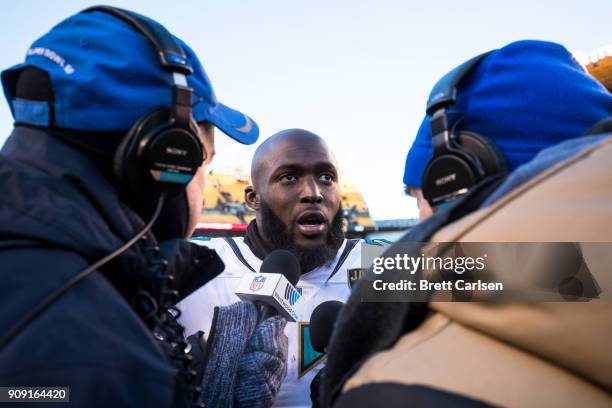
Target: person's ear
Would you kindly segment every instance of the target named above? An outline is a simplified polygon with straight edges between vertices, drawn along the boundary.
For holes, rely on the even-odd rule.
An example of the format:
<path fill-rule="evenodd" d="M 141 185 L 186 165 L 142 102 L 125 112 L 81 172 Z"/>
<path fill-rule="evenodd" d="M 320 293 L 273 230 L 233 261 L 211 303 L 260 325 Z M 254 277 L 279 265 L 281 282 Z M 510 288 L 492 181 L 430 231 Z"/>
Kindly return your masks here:
<path fill-rule="evenodd" d="M 260 203 L 259 196 L 252 185 L 250 185 L 245 188 L 245 194 L 244 198 L 245 200 L 245 204 L 250 208 L 255 211 L 258 211 L 260 207 Z"/>
<path fill-rule="evenodd" d="M 215 149 L 215 128 L 210 122 L 204 121 L 198 124 L 192 119 L 192 125 L 196 126 L 204 151 L 204 159 L 203 164 L 206 165 L 210 164 L 216 152 Z"/>

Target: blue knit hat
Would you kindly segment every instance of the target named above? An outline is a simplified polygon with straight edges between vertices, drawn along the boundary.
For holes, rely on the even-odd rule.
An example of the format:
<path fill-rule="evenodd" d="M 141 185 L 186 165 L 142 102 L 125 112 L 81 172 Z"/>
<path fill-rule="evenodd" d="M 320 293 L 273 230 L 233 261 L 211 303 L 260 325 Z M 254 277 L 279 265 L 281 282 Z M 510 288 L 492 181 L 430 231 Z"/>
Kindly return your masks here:
<path fill-rule="evenodd" d="M 457 130 L 471 131 L 485 136 L 494 141 L 505 157 L 510 171 L 532 159 L 540 150 L 568 139 L 579 137 L 597 122 L 612 115 L 612 95 L 580 66 L 563 46 L 554 43 L 538 41 L 519 41 L 495 51 L 487 57 L 463 79 L 459 86 L 457 99 L 452 109 L 462 113 L 463 119 L 457 124 Z M 419 129 L 414 142 L 407 155 L 403 181 L 405 185 L 420 188 L 423 173 L 433 154 L 429 123 L 430 116 L 426 116 Z"/>
<path fill-rule="evenodd" d="M 98 131 L 126 131 L 146 112 L 162 106 L 170 106 L 172 102 L 172 74 L 163 70 L 155 48 L 144 36 L 119 18 L 100 11 L 78 13 L 61 22 L 32 44 L 26 55 L 26 61 L 2 72 L 2 84 L 13 115 L 16 121 L 42 126 L 54 126 L 59 128 Z M 193 90 L 192 115 L 197 122 L 208 121 L 239 142 L 249 144 L 257 140 L 259 131 L 257 125 L 249 117 L 218 102 L 210 81 L 195 53 L 183 42 L 175 37 L 176 42 L 183 48 L 193 72 L 186 80 Z M 16 82 L 21 71 L 28 67 L 37 67 L 47 72 L 51 80 L 54 98 L 53 105 L 47 102 L 24 100 L 15 97 Z"/>

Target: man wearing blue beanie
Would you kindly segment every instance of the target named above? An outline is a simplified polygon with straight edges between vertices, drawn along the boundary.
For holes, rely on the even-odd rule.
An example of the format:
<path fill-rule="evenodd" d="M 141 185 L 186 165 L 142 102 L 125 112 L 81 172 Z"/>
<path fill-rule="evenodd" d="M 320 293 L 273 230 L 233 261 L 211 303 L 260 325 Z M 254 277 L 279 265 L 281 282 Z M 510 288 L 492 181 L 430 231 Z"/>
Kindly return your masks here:
<path fill-rule="evenodd" d="M 473 132 L 486 137 L 497 146 L 505 160 L 508 172 L 512 172 L 520 166 L 532 160 L 541 150 L 583 135 L 598 122 L 612 115 L 612 95 L 582 68 L 564 47 L 554 43 L 538 41 L 518 41 L 492 52 L 462 79 L 457 89 L 457 98 L 451 110 L 458 112 L 455 130 Z M 431 214 L 431 207 L 422 197 L 422 179 L 425 169 L 433 154 L 430 121 L 431 117 L 427 114 L 407 155 L 403 180 L 408 191 L 417 198 L 422 219 Z"/>
<path fill-rule="evenodd" d="M 476 291 L 468 297 L 455 296 L 457 284 L 467 277 L 457 270 L 443 276 L 453 291 L 429 289 L 419 298 L 409 290 L 376 291 L 375 282 L 386 275 L 367 271 L 352 292 L 335 325 L 320 391 L 320 406 L 337 408 L 454 406 L 471 407 L 508 406 L 604 407 L 612 405 L 612 361 L 609 347 L 612 307 L 606 297 L 612 290 L 609 277 L 610 248 L 591 251 L 588 243 L 612 242 L 612 167 L 612 96 L 601 84 L 587 74 L 561 45 L 537 41 L 520 41 L 473 59 L 452 70 L 434 86 L 427 104 L 427 115 L 407 156 L 404 184 L 420 198 L 421 222 L 381 255 L 385 260 L 397 257 L 465 260 L 462 243 L 497 243 L 503 262 L 484 261 L 485 281 L 495 282 L 520 276 L 521 284 L 553 276 L 547 291 L 558 290 L 556 302 L 540 302 L 519 285 L 515 292 Z M 554 243 L 558 249 L 535 262 L 506 243 Z M 425 279 L 441 270 L 434 267 L 415 274 L 420 284 L 439 280 Z M 406 277 L 391 270 L 390 282 Z M 569 247 L 578 263 L 563 254 Z M 562 267 L 568 267 L 572 274 L 560 277 Z M 566 283 L 573 289 L 564 293 Z"/>
<path fill-rule="evenodd" d="M 243 145 L 257 141 L 259 129 L 251 118 L 218 102 L 210 81 L 193 50 L 155 21 L 126 10 L 99 5 L 67 18 L 33 43 L 24 62 L 2 72 L 2 83 L 16 126 L 0 152 L 0 339 L 0 386 L 35 387 L 20 397 L 22 402 L 47 401 L 72 403 L 76 406 L 180 407 L 185 406 L 244 406 L 257 399 L 259 406 L 270 406 L 286 372 L 285 320 L 277 316 L 258 323 L 255 305 L 243 302 L 215 310 L 217 345 L 204 345 L 200 335 L 186 342 L 175 304 L 220 273 L 225 266 L 213 250 L 187 242 L 201 213 L 205 166 L 214 156 L 214 126 Z M 39 387 L 66 387 L 47 392 Z M 237 383 L 238 374 L 249 382 Z"/>

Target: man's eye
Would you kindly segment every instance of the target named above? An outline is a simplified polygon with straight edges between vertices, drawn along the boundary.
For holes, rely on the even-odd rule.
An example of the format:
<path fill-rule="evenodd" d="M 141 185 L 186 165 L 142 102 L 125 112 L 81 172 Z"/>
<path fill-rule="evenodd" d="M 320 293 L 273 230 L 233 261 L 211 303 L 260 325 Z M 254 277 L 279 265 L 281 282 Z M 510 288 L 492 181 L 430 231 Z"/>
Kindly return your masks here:
<path fill-rule="evenodd" d="M 289 174 L 284 174 L 286 175 L 282 175 L 280 178 L 281 181 L 290 182 L 296 181 L 297 179 L 297 177 L 293 175 Z"/>
<path fill-rule="evenodd" d="M 329 173 L 322 173 L 319 177 L 320 180 L 324 182 L 330 183 L 334 181 L 335 179 L 333 174 Z"/>

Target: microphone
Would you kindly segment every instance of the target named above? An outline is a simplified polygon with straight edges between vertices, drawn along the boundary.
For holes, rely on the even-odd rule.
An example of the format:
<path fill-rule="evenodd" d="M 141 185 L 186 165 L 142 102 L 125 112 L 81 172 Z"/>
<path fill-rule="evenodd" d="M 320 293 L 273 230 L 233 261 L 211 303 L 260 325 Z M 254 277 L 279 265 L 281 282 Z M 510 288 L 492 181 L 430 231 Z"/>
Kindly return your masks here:
<path fill-rule="evenodd" d="M 335 323 L 345 303 L 338 301 L 327 301 L 318 305 L 313 312 L 310 319 L 310 337 L 312 346 L 314 350 L 321 353 L 325 353 L 333 331 Z"/>
<path fill-rule="evenodd" d="M 295 288 L 300 276 L 300 269 L 299 262 L 293 254 L 286 250 L 275 250 L 266 256 L 261 266 L 259 273 L 244 275 L 235 293 L 240 299 L 254 302 L 259 306 L 260 312 L 259 321 L 278 314 L 293 322 L 299 320 L 294 308 L 301 298 L 300 292 Z"/>

